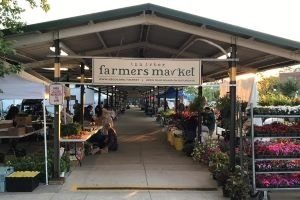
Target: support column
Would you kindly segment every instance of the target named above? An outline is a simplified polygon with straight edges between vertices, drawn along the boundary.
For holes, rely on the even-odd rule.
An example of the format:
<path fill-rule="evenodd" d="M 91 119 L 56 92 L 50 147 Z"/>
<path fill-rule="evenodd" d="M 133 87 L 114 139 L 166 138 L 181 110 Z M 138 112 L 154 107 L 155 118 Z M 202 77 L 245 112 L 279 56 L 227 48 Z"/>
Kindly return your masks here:
<path fill-rule="evenodd" d="M 79 87 L 81 87 L 80 92 L 81 111 L 80 116 L 80 120 L 82 131 L 84 127 L 83 128 L 84 124 L 84 98 L 85 86 L 83 84 Z M 84 83 L 84 77 L 85 79 L 84 75 L 85 77 L 84 72 L 85 72 L 84 67 L 84 63 L 82 63 L 80 64 L 81 70 L 81 77 L 80 82 L 83 83 Z"/>
<path fill-rule="evenodd" d="M 230 78 L 230 164 L 229 166 L 231 171 L 234 171 L 235 169 L 235 156 L 236 158 L 235 151 L 235 144 L 236 132 L 235 134 L 236 128 L 236 118 L 235 120 L 236 112 L 236 69 L 237 69 L 236 65 L 236 61 L 230 61 L 229 64 L 230 72 L 229 70 Z M 236 58 L 237 56 L 236 52 L 237 50 L 236 46 L 234 43 L 231 47 L 231 58 Z"/>
<path fill-rule="evenodd" d="M 113 88 L 112 86 L 111 91 L 112 89 L 111 94 L 110 107 L 113 108 L 114 94 L 114 86 Z"/>
<path fill-rule="evenodd" d="M 109 103 L 109 90 L 107 86 L 106 95 L 107 99 L 106 100 L 106 104 L 108 107 Z"/>
<path fill-rule="evenodd" d="M 164 111 L 168 110 L 167 109 L 167 102 L 166 98 L 167 94 L 166 91 L 167 93 L 167 88 L 165 88 L 164 97 Z"/>
<path fill-rule="evenodd" d="M 160 108 L 160 95 L 159 97 L 160 93 L 159 95 L 160 89 L 159 91 L 159 86 L 157 86 L 157 107 Z"/>
<path fill-rule="evenodd" d="M 155 114 L 155 89 L 153 86 L 152 100 L 152 114 Z"/>
<path fill-rule="evenodd" d="M 60 139 L 60 105 L 54 105 L 54 141 L 53 148 L 54 146 L 53 165 L 53 178 L 55 179 L 60 177 L 60 162 L 59 158 L 60 148 L 59 137 Z M 54 64 L 54 82 L 59 82 L 60 80 L 60 59 L 59 57 L 55 57 Z M 59 39 L 55 39 L 57 40 L 54 40 L 55 51 L 55 55 L 58 56 L 60 55 Z"/>
<path fill-rule="evenodd" d="M 202 85 L 203 81 L 203 78 L 200 79 L 200 84 L 198 88 L 198 97 L 201 103 L 199 104 L 202 105 L 198 107 L 198 130 L 197 134 L 198 142 L 203 142 L 201 141 L 202 127 L 202 120 L 203 122 L 202 117 L 203 107 L 202 102 L 204 101 L 203 94 L 203 89 Z M 204 66 L 205 65 L 201 64 L 201 67 L 200 72 L 201 70 L 200 78 L 203 74 L 203 70 Z"/>
<path fill-rule="evenodd" d="M 198 130 L 197 134 L 198 142 L 203 142 L 201 141 L 202 125 L 202 115 L 203 109 L 200 105 L 198 108 Z M 198 88 L 198 97 L 200 100 L 201 102 L 203 99 L 202 89 L 202 85 L 201 84 Z"/>
<path fill-rule="evenodd" d="M 178 113 L 178 89 L 176 86 L 175 99 L 175 113 Z"/>
<path fill-rule="evenodd" d="M 101 87 L 99 87 L 98 90 L 98 105 L 101 106 Z"/>
<path fill-rule="evenodd" d="M 117 113 L 117 88 L 115 85 L 114 90 L 114 109 Z"/>
<path fill-rule="evenodd" d="M 66 107 L 66 111 L 70 111 L 70 100 L 71 96 L 69 96 L 68 98 L 67 96 Z M 69 82 L 69 70 L 68 68 L 67 80 L 65 81 Z M 69 88 L 69 84 L 65 84 L 67 85 L 65 86 Z"/>

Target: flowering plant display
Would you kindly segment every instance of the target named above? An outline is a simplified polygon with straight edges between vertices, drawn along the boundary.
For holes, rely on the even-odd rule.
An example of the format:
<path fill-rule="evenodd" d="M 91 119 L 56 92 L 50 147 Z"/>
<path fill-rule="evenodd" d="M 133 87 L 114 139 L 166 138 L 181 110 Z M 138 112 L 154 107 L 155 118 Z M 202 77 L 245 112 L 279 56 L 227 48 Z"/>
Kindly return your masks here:
<path fill-rule="evenodd" d="M 265 141 L 259 140 L 255 141 L 254 146 L 255 144 L 255 150 L 257 157 L 266 157 L 264 156 L 271 157 L 275 157 L 279 156 L 283 157 L 299 157 L 300 153 L 300 145 L 299 141 L 295 140 L 285 140 L 279 139 L 281 140 L 277 140 Z"/>
<path fill-rule="evenodd" d="M 290 125 L 275 123 L 277 124 L 269 124 L 261 126 L 254 126 L 254 132 L 256 136 L 292 136 L 296 134 L 300 134 L 300 125 L 299 123 L 295 123 Z"/>
<path fill-rule="evenodd" d="M 218 146 L 218 144 L 217 140 L 212 139 L 208 139 L 205 143 L 197 143 L 195 146 L 191 155 L 192 155 L 193 160 L 198 161 L 204 164 L 208 165 L 210 160 L 210 159 L 215 152 L 219 152 L 220 150 Z"/>
<path fill-rule="evenodd" d="M 300 170 L 300 160 L 274 160 L 270 161 L 257 161 L 255 162 L 255 166 L 256 170 L 261 172 L 266 171 L 296 171 Z"/>
<path fill-rule="evenodd" d="M 235 171 L 232 173 L 230 175 L 225 186 L 229 191 L 229 192 L 231 199 L 236 200 L 245 200 L 249 199 L 249 194 L 250 190 L 249 185 L 249 180 L 248 171 L 243 169 L 241 166 L 237 165 L 235 167 Z"/>
<path fill-rule="evenodd" d="M 300 114 L 300 106 L 260 106 L 253 108 L 253 114 L 264 115 L 296 115 Z"/>
<path fill-rule="evenodd" d="M 263 174 L 261 175 L 257 175 L 256 178 L 256 184 L 258 188 L 285 188 L 296 187 L 300 187 L 300 174 Z"/>

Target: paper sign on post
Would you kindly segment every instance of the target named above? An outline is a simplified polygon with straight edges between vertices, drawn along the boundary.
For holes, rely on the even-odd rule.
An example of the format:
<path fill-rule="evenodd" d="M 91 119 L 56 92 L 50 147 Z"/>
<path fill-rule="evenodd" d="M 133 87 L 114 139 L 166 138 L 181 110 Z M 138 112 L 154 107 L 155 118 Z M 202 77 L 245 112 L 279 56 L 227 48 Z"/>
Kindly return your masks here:
<path fill-rule="evenodd" d="M 64 89 L 63 85 L 59 84 L 52 84 L 50 85 L 49 94 L 49 103 L 53 105 L 61 105 L 63 104 L 64 96 Z"/>

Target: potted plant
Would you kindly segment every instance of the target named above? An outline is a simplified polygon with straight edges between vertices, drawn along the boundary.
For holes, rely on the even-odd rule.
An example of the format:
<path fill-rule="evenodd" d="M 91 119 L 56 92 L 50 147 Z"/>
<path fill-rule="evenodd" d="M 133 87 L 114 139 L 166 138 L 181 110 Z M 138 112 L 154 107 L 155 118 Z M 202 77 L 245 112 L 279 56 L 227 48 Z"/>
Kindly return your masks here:
<path fill-rule="evenodd" d="M 248 171 L 243 169 L 241 166 L 237 165 L 235 168 L 235 170 L 229 177 L 226 183 L 226 184 L 225 188 L 229 191 L 231 199 L 234 200 L 245 200 L 249 199 L 250 188 L 249 181 Z"/>

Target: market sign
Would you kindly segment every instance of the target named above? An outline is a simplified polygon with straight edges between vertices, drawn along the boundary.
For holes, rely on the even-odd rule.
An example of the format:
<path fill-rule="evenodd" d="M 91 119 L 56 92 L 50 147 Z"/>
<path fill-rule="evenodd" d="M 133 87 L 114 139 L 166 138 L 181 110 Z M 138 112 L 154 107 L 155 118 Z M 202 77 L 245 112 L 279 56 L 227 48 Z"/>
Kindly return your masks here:
<path fill-rule="evenodd" d="M 61 84 L 51 84 L 49 87 L 49 103 L 53 105 L 62 105 L 64 100 L 64 86 Z"/>
<path fill-rule="evenodd" d="M 196 85 L 200 85 L 201 81 L 201 76 L 200 72 L 201 62 L 200 60 L 184 60 L 152 59 L 117 59 L 95 58 L 93 61 L 93 83 L 101 85 L 132 85 L 139 86 L 143 85 L 150 86 L 177 86 Z"/>

